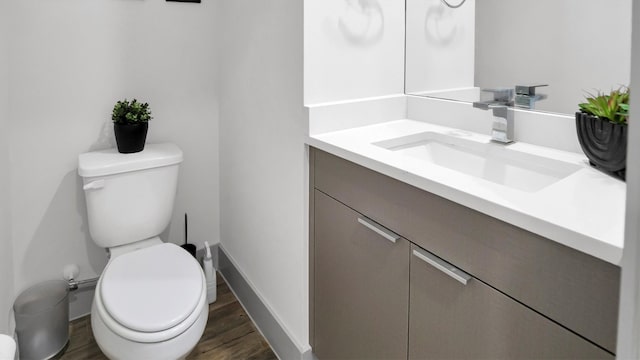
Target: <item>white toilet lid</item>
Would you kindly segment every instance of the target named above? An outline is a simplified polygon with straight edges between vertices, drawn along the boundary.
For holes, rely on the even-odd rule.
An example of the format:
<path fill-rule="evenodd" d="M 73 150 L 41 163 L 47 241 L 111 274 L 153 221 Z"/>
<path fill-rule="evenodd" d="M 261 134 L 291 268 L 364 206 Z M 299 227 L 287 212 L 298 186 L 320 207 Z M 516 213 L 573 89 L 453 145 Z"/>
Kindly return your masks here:
<path fill-rule="evenodd" d="M 186 319 L 196 308 L 202 293 L 202 271 L 198 263 L 188 252 L 173 243 L 164 243 L 121 255 L 110 261 L 101 278 L 101 298 L 105 308 L 111 317 L 123 326 L 136 331 L 147 332 L 161 331 L 174 327 Z"/>

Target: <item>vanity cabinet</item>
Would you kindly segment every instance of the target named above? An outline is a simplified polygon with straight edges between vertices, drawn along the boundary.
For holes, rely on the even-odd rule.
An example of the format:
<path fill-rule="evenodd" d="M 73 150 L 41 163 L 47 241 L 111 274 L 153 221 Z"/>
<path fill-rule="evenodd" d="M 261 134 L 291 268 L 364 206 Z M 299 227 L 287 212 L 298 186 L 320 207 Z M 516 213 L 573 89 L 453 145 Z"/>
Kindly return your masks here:
<path fill-rule="evenodd" d="M 612 358 L 615 349 L 620 268 L 616 266 L 514 226 L 317 149 L 310 149 L 310 337 L 314 353 L 321 359 L 382 358 L 425 359 L 434 358 Z M 358 218 L 365 219 L 383 232 L 399 234 L 395 245 L 359 222 Z"/>
<path fill-rule="evenodd" d="M 443 359 L 447 358 L 462 359 L 546 359 L 550 358 L 587 359 L 614 358 L 594 345 L 471 276 L 459 270 L 466 281 L 454 278 L 446 273 L 455 267 L 447 263 L 442 270 L 428 261 L 434 258 L 444 262 L 428 252 L 412 245 L 409 325 L 409 359 Z"/>
<path fill-rule="evenodd" d="M 381 227 L 323 193 L 315 191 L 315 235 L 316 239 L 315 254 L 315 352 L 319 359 L 406 359 L 407 347 L 409 276 L 409 242 Z"/>

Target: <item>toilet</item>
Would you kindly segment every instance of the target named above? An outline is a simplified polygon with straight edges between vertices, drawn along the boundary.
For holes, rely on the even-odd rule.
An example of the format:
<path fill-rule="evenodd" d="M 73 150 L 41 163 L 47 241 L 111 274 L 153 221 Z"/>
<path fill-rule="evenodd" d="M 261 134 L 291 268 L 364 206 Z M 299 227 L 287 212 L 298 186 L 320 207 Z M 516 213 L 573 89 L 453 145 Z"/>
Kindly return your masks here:
<path fill-rule="evenodd" d="M 108 250 L 110 258 L 96 286 L 91 315 L 91 322 L 95 340 L 105 355 L 111 359 L 183 359 L 191 352 L 203 334 L 208 316 L 208 304 L 206 300 L 206 280 L 198 262 L 182 248 L 171 243 L 165 243 L 157 236 L 170 224 L 177 184 L 179 166 L 183 159 L 182 151 L 173 143 L 147 144 L 142 153 L 122 154 L 113 149 L 84 153 L 79 156 L 78 171 L 83 180 L 90 234 L 95 244 Z"/>

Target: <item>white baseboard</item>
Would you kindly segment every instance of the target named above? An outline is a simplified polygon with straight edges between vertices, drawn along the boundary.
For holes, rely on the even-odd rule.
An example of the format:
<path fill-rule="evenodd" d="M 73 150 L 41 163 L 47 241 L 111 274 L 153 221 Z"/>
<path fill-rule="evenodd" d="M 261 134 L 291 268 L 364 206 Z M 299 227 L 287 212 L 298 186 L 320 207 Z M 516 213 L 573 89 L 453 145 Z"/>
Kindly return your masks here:
<path fill-rule="evenodd" d="M 262 334 L 269 343 L 279 359 L 288 360 L 292 359 L 309 360 L 313 359 L 313 355 L 309 346 L 299 345 L 293 338 L 271 310 L 269 306 L 262 300 L 260 295 L 255 291 L 247 280 L 242 271 L 226 252 L 222 246 L 218 246 L 218 253 L 219 266 L 217 268 L 249 316 Z"/>

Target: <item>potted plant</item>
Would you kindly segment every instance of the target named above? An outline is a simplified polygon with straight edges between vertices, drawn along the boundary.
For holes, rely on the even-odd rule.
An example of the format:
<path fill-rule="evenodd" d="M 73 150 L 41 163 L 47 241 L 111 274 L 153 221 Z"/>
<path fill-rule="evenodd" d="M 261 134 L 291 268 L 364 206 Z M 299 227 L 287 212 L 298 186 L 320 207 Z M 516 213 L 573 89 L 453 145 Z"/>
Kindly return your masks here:
<path fill-rule="evenodd" d="M 627 126 L 629 106 L 629 87 L 622 87 L 607 94 L 599 92 L 595 95 L 591 95 L 586 98 L 587 102 L 579 104 L 580 111 L 576 113 L 576 125 L 578 138 L 582 149 L 592 166 L 624 180 L 626 171 Z"/>
<path fill-rule="evenodd" d="M 152 119 L 148 103 L 142 103 L 134 99 L 130 102 L 126 99 L 118 102 L 114 106 L 112 114 L 112 118 L 114 125 L 114 130 L 118 151 L 121 153 L 133 153 L 142 151 L 144 148 L 148 127 L 148 121 Z"/>

